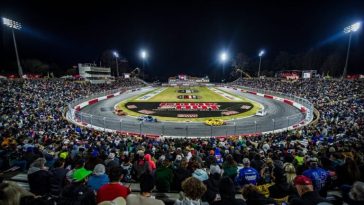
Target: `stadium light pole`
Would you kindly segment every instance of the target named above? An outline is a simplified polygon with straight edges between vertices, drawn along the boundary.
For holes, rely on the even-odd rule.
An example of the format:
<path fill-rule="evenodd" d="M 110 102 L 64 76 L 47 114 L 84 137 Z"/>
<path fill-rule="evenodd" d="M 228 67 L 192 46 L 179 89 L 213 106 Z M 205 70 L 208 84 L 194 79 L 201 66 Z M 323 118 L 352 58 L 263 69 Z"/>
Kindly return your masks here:
<path fill-rule="evenodd" d="M 261 63 L 262 57 L 265 53 L 265 51 L 263 50 L 261 50 L 258 55 L 260 59 L 259 62 L 258 75 L 258 79 L 260 77 Z"/>
<path fill-rule="evenodd" d="M 10 28 L 11 28 L 13 41 L 14 43 L 15 50 L 17 62 L 18 68 L 18 74 L 21 79 L 23 75 L 23 71 L 21 66 L 19 57 L 17 47 L 15 36 L 14 30 L 19 30 L 23 27 L 22 26 L 20 23 L 4 17 L 2 19 L 4 25 Z"/>
<path fill-rule="evenodd" d="M 117 70 L 116 76 L 119 77 L 118 61 L 119 55 L 115 50 L 113 53 L 114 58 L 115 56 L 116 66 L 116 72 Z"/>
<path fill-rule="evenodd" d="M 361 26 L 361 22 L 357 22 L 353 24 L 344 28 L 344 32 L 345 34 L 349 34 L 349 36 L 347 52 L 345 64 L 342 76 L 342 80 L 343 79 L 346 77 L 347 73 L 348 62 L 350 53 L 351 41 L 352 33 L 357 31 L 359 30 Z"/>
<path fill-rule="evenodd" d="M 142 67 L 144 71 L 145 61 L 147 59 L 148 55 L 146 50 L 141 50 L 140 55 L 140 56 L 142 60 Z"/>
<path fill-rule="evenodd" d="M 226 52 L 224 51 L 222 52 L 221 52 L 220 56 L 220 60 L 222 64 L 222 75 L 224 81 L 225 72 L 224 71 L 225 67 L 225 63 L 228 59 L 228 56 Z"/>

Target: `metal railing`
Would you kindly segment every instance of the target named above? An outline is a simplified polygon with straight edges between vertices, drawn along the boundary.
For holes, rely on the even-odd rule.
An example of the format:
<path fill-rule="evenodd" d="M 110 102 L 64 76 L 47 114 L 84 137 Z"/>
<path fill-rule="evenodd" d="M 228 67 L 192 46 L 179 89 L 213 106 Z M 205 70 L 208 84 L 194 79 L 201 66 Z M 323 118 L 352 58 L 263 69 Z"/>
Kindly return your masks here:
<path fill-rule="evenodd" d="M 97 116 L 81 111 L 74 110 L 74 106 L 80 103 L 94 98 L 112 94 L 118 92 L 139 88 L 137 87 L 132 87 L 103 92 L 95 95 L 73 101 L 68 107 L 67 115 L 70 120 L 87 126 L 91 128 L 103 131 L 117 131 L 139 135 L 149 135 L 183 137 L 207 137 L 241 135 L 255 134 L 265 132 L 277 132 L 285 130 L 289 127 L 300 125 L 304 123 L 309 123 L 313 118 L 313 105 L 307 100 L 292 95 L 260 89 L 250 88 L 239 86 L 242 89 L 271 95 L 291 100 L 303 105 L 308 109 L 306 113 L 299 113 L 292 115 L 267 120 L 263 117 L 251 119 L 235 119 L 228 121 L 226 125 L 216 127 L 204 125 L 200 123 L 182 123 L 160 122 L 155 123 L 145 122 L 140 122 L 135 119 L 120 119 L 118 116 L 112 117 Z"/>

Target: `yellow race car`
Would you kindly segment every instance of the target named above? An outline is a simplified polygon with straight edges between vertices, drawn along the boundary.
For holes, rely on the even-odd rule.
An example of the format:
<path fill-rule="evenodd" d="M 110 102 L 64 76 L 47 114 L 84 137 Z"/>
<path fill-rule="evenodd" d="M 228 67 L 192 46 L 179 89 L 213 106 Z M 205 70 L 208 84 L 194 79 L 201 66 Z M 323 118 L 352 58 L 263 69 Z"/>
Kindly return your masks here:
<path fill-rule="evenodd" d="M 222 120 L 220 119 L 209 119 L 205 121 L 205 124 L 209 126 L 219 126 L 227 124 Z"/>

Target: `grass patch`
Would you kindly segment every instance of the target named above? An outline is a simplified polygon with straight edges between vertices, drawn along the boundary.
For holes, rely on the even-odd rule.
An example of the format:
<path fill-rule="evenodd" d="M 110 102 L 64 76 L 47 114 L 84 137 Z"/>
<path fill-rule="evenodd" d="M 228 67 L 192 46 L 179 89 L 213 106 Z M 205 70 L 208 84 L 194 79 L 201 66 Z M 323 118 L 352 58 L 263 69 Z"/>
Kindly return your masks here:
<path fill-rule="evenodd" d="M 200 118 L 185 118 L 169 117 L 165 117 L 155 116 L 158 120 L 162 121 L 166 121 L 187 122 L 185 121 L 194 122 L 203 122 L 208 119 L 215 119 L 230 120 L 238 118 L 242 118 L 254 115 L 257 111 L 261 109 L 261 105 L 258 103 L 249 99 L 230 93 L 220 89 L 219 90 L 223 92 L 239 98 L 241 100 L 230 100 L 210 90 L 206 87 L 196 87 L 186 88 L 184 89 L 198 90 L 198 92 L 190 93 L 180 93 L 177 91 L 184 88 L 176 87 L 170 87 L 153 97 L 148 100 L 135 100 L 138 98 L 156 90 L 156 89 L 147 92 L 132 98 L 124 100 L 117 105 L 117 107 L 123 110 L 127 115 L 136 117 L 144 115 L 130 110 L 125 107 L 125 104 L 129 102 L 248 102 L 252 104 L 253 108 L 249 111 L 231 116 L 212 117 Z M 199 99 L 179 99 L 176 97 L 180 95 L 195 95 L 202 97 Z"/>

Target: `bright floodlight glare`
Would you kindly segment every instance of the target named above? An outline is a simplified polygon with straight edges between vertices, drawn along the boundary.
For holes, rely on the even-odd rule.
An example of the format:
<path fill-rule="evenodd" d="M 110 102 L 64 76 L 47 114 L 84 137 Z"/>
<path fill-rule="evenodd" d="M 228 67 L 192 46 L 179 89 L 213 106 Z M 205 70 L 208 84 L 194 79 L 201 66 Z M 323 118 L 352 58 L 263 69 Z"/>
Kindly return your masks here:
<path fill-rule="evenodd" d="M 262 49 L 259 53 L 259 57 L 263 56 L 265 53 L 264 49 L 263 51 Z"/>
<path fill-rule="evenodd" d="M 143 59 L 146 59 L 147 57 L 147 52 L 144 50 L 142 50 L 140 55 L 141 55 L 142 60 Z"/>
<path fill-rule="evenodd" d="M 361 22 L 357 22 L 353 24 L 344 28 L 344 33 L 356 32 L 356 31 L 360 29 L 361 25 Z"/>
<path fill-rule="evenodd" d="M 5 25 L 11 28 L 15 29 L 20 30 L 22 27 L 20 23 L 4 17 L 2 19 L 4 25 Z"/>
<path fill-rule="evenodd" d="M 227 53 L 226 52 L 222 52 L 220 55 L 220 59 L 223 63 L 224 62 L 227 60 Z"/>
<path fill-rule="evenodd" d="M 119 56 L 119 54 L 115 51 L 114 50 L 113 54 L 117 59 Z"/>

